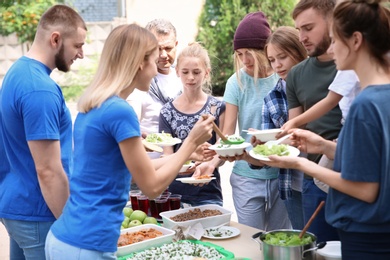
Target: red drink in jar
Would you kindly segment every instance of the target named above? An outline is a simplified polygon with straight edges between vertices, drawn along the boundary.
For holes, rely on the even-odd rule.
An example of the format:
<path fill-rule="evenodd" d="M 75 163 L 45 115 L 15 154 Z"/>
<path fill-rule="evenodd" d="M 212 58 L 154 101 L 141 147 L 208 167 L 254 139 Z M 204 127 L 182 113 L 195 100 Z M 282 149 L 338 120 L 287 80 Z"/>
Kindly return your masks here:
<path fill-rule="evenodd" d="M 139 190 L 132 190 L 132 192 L 131 190 L 129 194 L 130 196 L 131 206 L 133 210 L 137 210 L 139 209 L 138 200 L 138 196 L 141 195 L 141 191 Z"/>
<path fill-rule="evenodd" d="M 155 200 L 149 200 L 149 207 L 151 216 L 157 219 L 158 218 L 160 218 L 159 214 L 158 214 L 156 205 Z"/>
<path fill-rule="evenodd" d="M 139 195 L 138 198 L 138 202 L 139 210 L 140 210 L 144 212 L 148 215 L 149 213 L 149 200 L 147 196 L 145 195 Z"/>
<path fill-rule="evenodd" d="M 164 197 L 160 198 L 156 198 L 155 200 L 157 212 L 158 214 L 165 211 L 169 211 L 169 203 L 168 198 Z"/>
<path fill-rule="evenodd" d="M 179 194 L 172 194 L 169 196 L 169 200 L 170 210 L 176 210 L 181 208 L 181 197 L 183 197 Z"/>

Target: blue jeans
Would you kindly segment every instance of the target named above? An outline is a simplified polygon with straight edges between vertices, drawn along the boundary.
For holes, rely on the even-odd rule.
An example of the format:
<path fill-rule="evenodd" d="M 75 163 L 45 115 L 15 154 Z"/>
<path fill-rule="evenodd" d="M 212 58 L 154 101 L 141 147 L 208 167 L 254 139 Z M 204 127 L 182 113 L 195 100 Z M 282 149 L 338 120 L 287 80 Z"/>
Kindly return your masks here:
<path fill-rule="evenodd" d="M 305 224 L 304 223 L 303 211 L 302 202 L 302 193 L 298 191 L 294 190 L 292 190 L 292 197 L 285 200 L 284 201 L 291 224 L 293 229 L 299 230 L 303 229 Z"/>
<path fill-rule="evenodd" d="M 116 260 L 116 252 L 103 252 L 79 248 L 68 244 L 61 241 L 56 238 L 50 230 L 47 236 L 45 251 L 47 260 L 87 260 L 91 259 L 96 260 Z"/>
<path fill-rule="evenodd" d="M 327 193 L 324 192 L 316 186 L 313 179 L 308 179 L 304 178 L 303 182 L 302 193 L 302 203 L 304 214 L 304 222 L 307 223 L 310 218 L 317 208 L 321 201 L 326 201 Z M 317 236 L 317 242 L 340 240 L 336 229 L 327 223 L 325 219 L 325 207 L 323 207 L 307 230 Z"/>
<path fill-rule="evenodd" d="M 46 236 L 53 222 L 44 222 L 26 221 L 14 220 L 6 219 L 2 218 L 1 221 L 4 225 L 9 235 L 10 239 L 10 260 L 20 260 L 24 259 L 31 260 L 40 260 L 45 259 L 45 249 L 44 251 Z"/>

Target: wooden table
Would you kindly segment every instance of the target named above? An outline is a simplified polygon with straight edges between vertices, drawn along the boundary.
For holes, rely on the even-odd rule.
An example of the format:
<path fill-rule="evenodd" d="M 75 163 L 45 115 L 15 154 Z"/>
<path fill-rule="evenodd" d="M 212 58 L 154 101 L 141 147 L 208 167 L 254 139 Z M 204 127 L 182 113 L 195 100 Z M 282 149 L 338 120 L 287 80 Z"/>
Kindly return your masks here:
<path fill-rule="evenodd" d="M 263 260 L 262 253 L 260 249 L 260 245 L 252 239 L 252 235 L 261 231 L 261 230 L 245 225 L 238 223 L 234 221 L 230 221 L 230 226 L 238 228 L 240 231 L 240 235 L 232 238 L 219 240 L 213 239 L 202 238 L 201 241 L 210 242 L 217 245 L 222 247 L 226 250 L 231 252 L 235 254 L 235 259 L 242 259 Z"/>

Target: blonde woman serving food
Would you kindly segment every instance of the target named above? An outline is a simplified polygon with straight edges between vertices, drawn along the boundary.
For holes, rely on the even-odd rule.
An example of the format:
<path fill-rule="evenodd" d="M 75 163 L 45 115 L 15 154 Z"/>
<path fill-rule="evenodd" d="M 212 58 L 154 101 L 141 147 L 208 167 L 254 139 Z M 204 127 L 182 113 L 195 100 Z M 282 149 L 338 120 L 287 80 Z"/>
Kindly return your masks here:
<path fill-rule="evenodd" d="M 147 155 L 142 143 L 139 123 L 133 109 L 125 100 L 135 88 L 144 91 L 148 90 L 151 80 L 157 73 L 156 61 L 158 57 L 158 42 L 151 32 L 135 24 L 118 26 L 110 34 L 105 42 L 97 72 L 92 82 L 88 87 L 78 103 L 78 108 L 80 112 L 77 116 L 74 127 L 74 170 L 70 180 L 70 196 L 59 219 L 53 225 L 46 239 L 46 259 L 116 259 L 115 253 L 120 232 L 120 227 L 124 217 L 122 211 L 127 201 L 132 176 L 144 194 L 151 198 L 158 196 L 172 181 L 181 167 L 198 146 L 211 138 L 213 116 L 205 120 L 201 119 L 197 122 L 178 152 L 168 157 L 151 161 Z M 202 159 L 194 154 L 192 159 Z"/>

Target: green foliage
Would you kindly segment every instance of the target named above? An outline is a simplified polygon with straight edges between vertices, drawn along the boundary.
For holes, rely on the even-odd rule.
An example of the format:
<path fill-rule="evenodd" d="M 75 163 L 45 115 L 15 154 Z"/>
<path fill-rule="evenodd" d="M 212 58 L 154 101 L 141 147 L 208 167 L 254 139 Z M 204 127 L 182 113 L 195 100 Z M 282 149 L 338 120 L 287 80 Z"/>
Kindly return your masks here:
<path fill-rule="evenodd" d="M 213 68 L 213 95 L 222 95 L 224 91 L 227 79 L 234 73 L 233 58 L 233 39 L 235 30 L 238 24 L 244 17 L 247 13 L 260 10 L 265 13 L 273 30 L 282 25 L 293 25 L 291 14 L 293 8 L 297 0 L 264 0 L 260 1 L 256 0 L 206 0 L 205 5 L 198 21 L 199 31 L 196 40 L 202 43 L 209 52 Z"/>
<path fill-rule="evenodd" d="M 77 101 L 79 97 L 80 97 L 86 87 L 87 86 L 81 85 L 73 85 L 71 86 L 67 86 L 61 87 L 62 91 L 66 101 L 68 102 L 71 101 Z"/>
<path fill-rule="evenodd" d="M 84 91 L 87 86 L 92 80 L 96 72 L 98 63 L 98 55 L 90 57 L 90 61 L 84 63 L 88 65 L 78 67 L 77 71 L 73 71 L 65 73 L 61 72 L 57 72 L 62 74 L 64 80 L 58 80 L 58 83 L 61 87 L 64 97 L 67 102 L 72 101 L 77 101 L 78 99 Z"/>
<path fill-rule="evenodd" d="M 33 1 L 27 0 L 5 0 L 0 7 L 0 35 L 6 36 L 16 32 L 16 34 L 20 43 L 32 43 L 40 17 L 49 7 L 59 2 L 63 2 L 64 1 L 46 0 L 37 0 Z"/>

